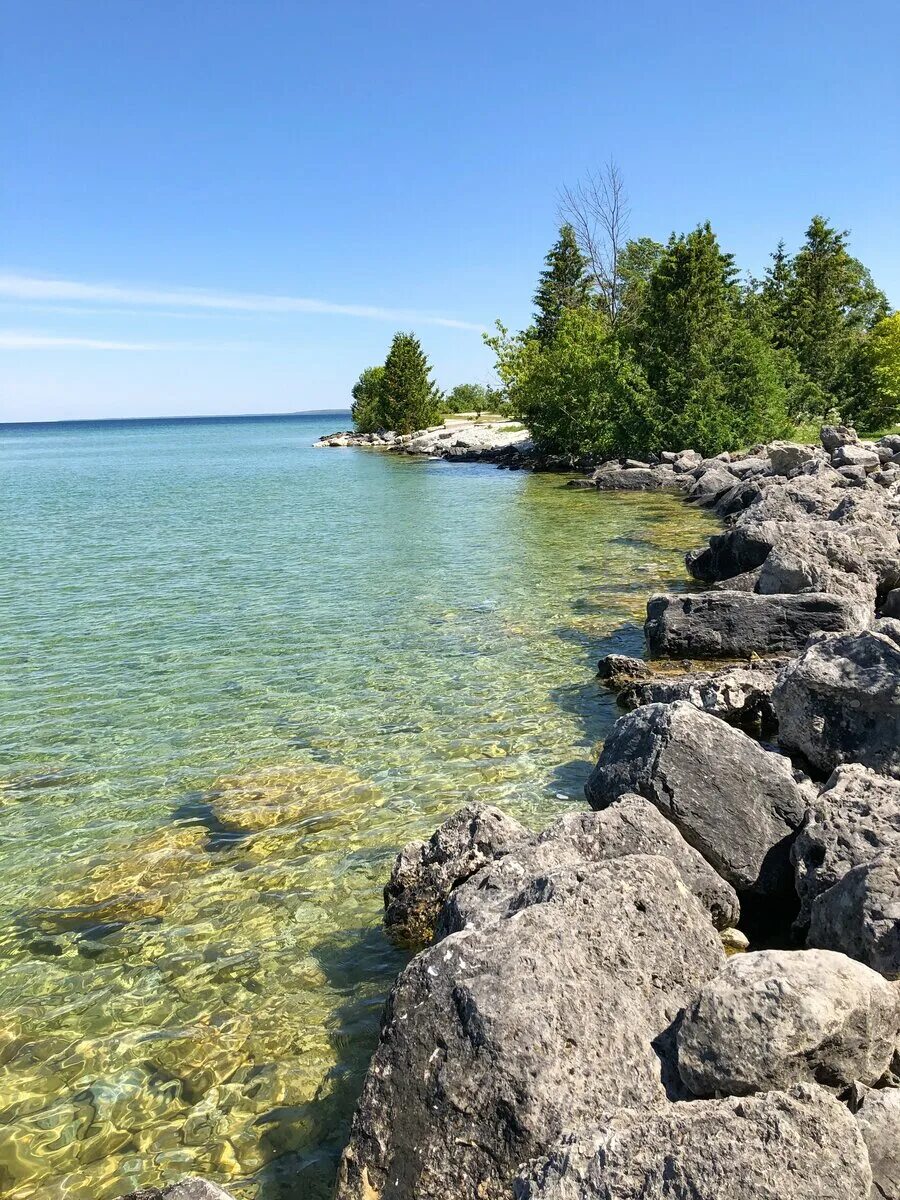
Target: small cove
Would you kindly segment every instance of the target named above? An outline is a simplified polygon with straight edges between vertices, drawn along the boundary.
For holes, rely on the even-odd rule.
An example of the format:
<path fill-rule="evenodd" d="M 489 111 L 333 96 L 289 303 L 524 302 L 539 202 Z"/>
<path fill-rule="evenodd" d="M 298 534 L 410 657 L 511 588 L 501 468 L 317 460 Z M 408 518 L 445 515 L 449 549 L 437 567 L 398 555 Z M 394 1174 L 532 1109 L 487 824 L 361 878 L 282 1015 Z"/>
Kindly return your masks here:
<path fill-rule="evenodd" d="M 3 583 L 0 661 L 4 730 L 0 758 L 0 1006 L 0 1191 L 11 1200 L 107 1200 L 135 1186 L 196 1172 L 225 1183 L 243 1200 L 327 1196 L 387 989 L 404 961 L 379 930 L 381 891 L 395 850 L 471 799 L 492 803 L 535 825 L 576 803 L 597 747 L 616 716 L 613 700 L 592 680 L 594 662 L 605 651 L 639 652 L 646 594 L 686 583 L 681 558 L 715 523 L 674 496 L 567 491 L 561 479 L 349 450 L 312 450 L 311 442 L 334 425 L 333 416 L 241 420 L 80 424 L 0 430 Z"/>

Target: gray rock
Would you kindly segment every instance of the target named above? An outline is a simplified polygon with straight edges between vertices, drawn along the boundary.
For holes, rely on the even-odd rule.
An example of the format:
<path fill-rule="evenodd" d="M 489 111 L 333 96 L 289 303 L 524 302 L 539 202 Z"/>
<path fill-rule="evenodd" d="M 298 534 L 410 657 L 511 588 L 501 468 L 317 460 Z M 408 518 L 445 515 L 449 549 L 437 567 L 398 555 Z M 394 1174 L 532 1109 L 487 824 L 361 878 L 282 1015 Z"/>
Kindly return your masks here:
<path fill-rule="evenodd" d="M 799 1085 L 787 1092 L 772 1091 L 754 1096 L 671 1105 L 659 1112 L 621 1111 L 597 1131 L 574 1134 L 543 1161 L 531 1164 L 521 1172 L 514 1191 L 516 1200 L 867 1200 L 872 1178 L 865 1144 L 853 1115 L 824 1089 L 811 1085 Z"/>
<path fill-rule="evenodd" d="M 842 446 L 857 443 L 859 439 L 856 431 L 853 427 L 843 426 L 823 425 L 820 430 L 820 439 L 824 448 L 828 453 L 832 453 Z"/>
<path fill-rule="evenodd" d="M 702 504 L 714 502 L 719 496 L 733 488 L 735 484 L 735 478 L 727 467 L 720 465 L 706 470 L 698 477 L 687 493 L 688 499 Z"/>
<path fill-rule="evenodd" d="M 774 724 L 774 711 L 770 702 L 777 675 L 777 665 L 761 663 L 751 667 L 732 667 L 713 672 L 696 672 L 677 677 L 658 676 L 647 681 L 638 681 L 625 687 L 620 694 L 619 701 L 624 708 L 631 709 L 650 703 L 673 703 L 680 700 L 688 701 L 701 710 L 742 728 L 771 728 Z"/>
<path fill-rule="evenodd" d="M 417 956 L 402 973 L 387 1005 L 378 1046 L 369 1069 L 339 1173 L 337 1200 L 383 1197 L 400 1200 L 445 1196 L 482 1200 L 506 1200 L 520 1162 L 547 1153 L 564 1132 L 628 1104 L 648 1109 L 667 1105 L 669 1095 L 681 1095 L 674 1066 L 671 1026 L 680 1010 L 725 961 L 718 937 L 702 907 L 685 887 L 674 864 L 660 857 L 633 856 L 593 865 L 580 878 L 556 876 L 550 893 L 487 930 L 457 932 Z"/>
<path fill-rule="evenodd" d="M 873 631 L 883 636 L 888 638 L 900 647 L 900 620 L 886 617 L 883 617 L 876 620 L 872 627 Z"/>
<path fill-rule="evenodd" d="M 414 948 L 427 944 L 431 939 L 440 909 L 452 889 L 497 856 L 506 853 L 529 835 L 524 827 L 493 806 L 469 805 L 454 814 L 438 828 L 427 842 L 413 841 L 403 848 L 394 864 L 389 881 L 384 890 L 385 927 L 391 937 L 399 943 Z"/>
<path fill-rule="evenodd" d="M 881 615 L 888 618 L 895 618 L 900 619 L 900 588 L 894 588 L 887 595 L 881 609 Z"/>
<path fill-rule="evenodd" d="M 837 469 L 854 467 L 863 469 L 867 474 L 877 470 L 881 464 L 877 452 L 855 444 L 843 444 L 833 451 L 831 457 L 832 463 Z"/>
<path fill-rule="evenodd" d="M 140 1189 L 121 1198 L 121 1200 L 232 1200 L 230 1194 L 211 1182 L 197 1177 L 191 1177 L 179 1182 L 159 1188 L 151 1187 Z"/>
<path fill-rule="evenodd" d="M 779 741 L 786 750 L 800 753 L 817 770 L 828 773 L 843 762 L 858 762 L 890 775 L 900 776 L 900 646 L 883 634 L 871 630 L 817 639 L 781 671 L 772 698 L 779 724 Z"/>
<path fill-rule="evenodd" d="M 894 856 L 882 856 L 870 862 L 853 868 L 832 887 L 818 896 L 812 904 L 809 931 L 807 942 L 809 946 L 837 950 L 864 963 L 891 979 L 900 978 L 900 861 Z"/>
<path fill-rule="evenodd" d="M 695 471 L 701 464 L 703 460 L 700 454 L 692 450 L 687 450 L 678 453 L 672 465 L 675 473 L 687 473 Z"/>
<path fill-rule="evenodd" d="M 893 454 L 900 454 L 900 434 L 889 434 L 878 439 L 878 445 L 888 450 Z"/>
<path fill-rule="evenodd" d="M 696 1096 L 738 1095 L 789 1087 L 796 1083 L 817 1083 L 840 1090 L 858 1081 L 874 1085 L 890 1067 L 900 1031 L 900 992 L 876 972 L 845 955 L 826 950 L 764 951 L 731 957 L 721 972 L 703 986 L 682 1020 L 677 1037 L 680 1076 Z"/>
<path fill-rule="evenodd" d="M 900 783 L 855 763 L 839 766 L 829 779 L 810 812 L 792 847 L 792 860 L 795 866 L 796 886 L 801 903 L 797 926 L 802 931 L 808 926 L 811 907 L 816 897 L 834 885 L 851 869 L 873 860 L 882 854 L 900 855 Z"/>
<path fill-rule="evenodd" d="M 752 653 L 763 654 L 800 650 L 814 633 L 864 629 L 874 618 L 867 604 L 853 597 L 816 593 L 764 595 L 739 591 L 721 590 L 687 594 L 656 595 L 648 602 L 645 634 L 651 654 L 655 656 L 681 658 L 746 657 Z"/>
<path fill-rule="evenodd" d="M 745 572 L 720 582 L 715 582 L 710 585 L 711 590 L 723 591 L 736 591 L 755 592 L 762 569 L 760 566 L 754 570 Z"/>
<path fill-rule="evenodd" d="M 674 473 L 670 468 L 663 466 L 639 468 L 630 468 L 607 465 L 597 470 L 591 478 L 595 487 L 601 490 L 649 491 L 678 486 Z"/>
<path fill-rule="evenodd" d="M 873 1179 L 872 1200 L 900 1200 L 900 1088 L 887 1088 L 867 1092 L 861 1106 L 855 1114 L 862 1136 L 867 1148 Z"/>
<path fill-rule="evenodd" d="M 653 704 L 641 707 L 616 722 L 585 788 L 590 806 L 601 810 L 625 792 L 635 792 L 652 801 L 714 869 L 739 892 L 767 898 L 790 890 L 792 879 L 789 858 L 790 844 L 807 811 L 803 795 L 793 777 L 789 759 L 765 750 L 747 735 L 684 701 L 669 705 Z"/>
<path fill-rule="evenodd" d="M 637 681 L 651 679 L 652 671 L 648 663 L 643 660 L 619 654 L 611 653 L 599 660 L 597 673 L 600 680 L 613 691 L 618 691 Z"/>
<path fill-rule="evenodd" d="M 523 844 L 477 873 L 451 893 L 439 920 L 436 937 L 470 928 L 485 929 L 511 913 L 520 893 L 540 879 L 566 868 L 576 869 L 587 864 L 636 854 L 661 855 L 675 863 L 685 884 L 707 910 L 719 930 L 738 924 L 740 913 L 738 898 L 733 888 L 720 877 L 698 852 L 686 843 L 674 825 L 663 816 L 653 804 L 640 796 L 625 794 L 602 812 L 577 811 L 559 818 L 533 842 Z"/>
<path fill-rule="evenodd" d="M 770 460 L 761 456 L 753 455 L 741 459 L 733 460 L 730 464 L 730 472 L 739 479 L 743 479 L 753 476 L 763 474 L 769 470 L 771 466 Z"/>
<path fill-rule="evenodd" d="M 815 461 L 820 457 L 820 453 L 815 447 L 794 443 L 777 441 L 770 444 L 768 448 L 772 472 L 777 475 L 788 476 L 798 471 L 808 463 Z"/>

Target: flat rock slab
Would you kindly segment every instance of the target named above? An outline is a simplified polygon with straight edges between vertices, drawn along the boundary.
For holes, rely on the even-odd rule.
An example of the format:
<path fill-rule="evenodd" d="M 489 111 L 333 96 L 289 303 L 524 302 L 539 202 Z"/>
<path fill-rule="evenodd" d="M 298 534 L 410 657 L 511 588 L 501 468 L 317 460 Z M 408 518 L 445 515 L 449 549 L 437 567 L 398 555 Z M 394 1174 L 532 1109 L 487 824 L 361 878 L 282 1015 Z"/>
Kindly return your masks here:
<path fill-rule="evenodd" d="M 789 1087 L 796 1083 L 817 1083 L 841 1090 L 857 1081 L 872 1085 L 882 1078 L 890 1066 L 900 1032 L 900 992 L 872 969 L 839 953 L 822 950 L 764 951 L 731 957 L 721 972 L 701 988 L 699 996 L 686 1012 L 678 1033 L 679 1071 L 684 1082 L 696 1096 L 738 1095 Z"/>
<path fill-rule="evenodd" d="M 779 741 L 787 750 L 799 752 L 816 769 L 826 774 L 843 762 L 857 762 L 894 777 L 900 777 L 900 646 L 891 638 L 872 629 L 857 633 L 815 640 L 798 658 L 784 667 L 772 697 L 779 724 Z"/>
<path fill-rule="evenodd" d="M 874 618 L 867 605 L 851 597 L 819 593 L 763 595 L 741 591 L 716 590 L 702 593 L 656 595 L 648 602 L 645 634 L 651 654 L 660 657 L 745 657 L 752 653 L 763 654 L 801 650 L 813 634 L 864 629 Z"/>
<path fill-rule="evenodd" d="M 683 837 L 738 891 L 762 897 L 790 894 L 793 880 L 789 857 L 790 844 L 805 815 L 807 806 L 787 758 L 767 751 L 747 735 L 684 701 L 671 704 L 652 704 L 640 707 L 617 721 L 584 790 L 590 805 L 598 810 L 606 807 L 622 794 L 633 791 L 651 801 L 680 831 Z"/>
<path fill-rule="evenodd" d="M 521 1175 L 515 1191 L 516 1200 L 864 1200 L 869 1196 L 872 1178 L 866 1147 L 852 1114 L 823 1089 L 809 1085 L 750 1097 L 675 1104 L 658 1113 L 622 1112 L 596 1132 L 580 1134 Z"/>
<path fill-rule="evenodd" d="M 512 1180 L 522 1162 L 548 1152 L 564 1133 L 623 1106 L 660 1107 L 680 1093 L 670 1026 L 701 984 L 721 967 L 725 956 L 706 912 L 687 890 L 674 864 L 663 858 L 637 855 L 593 865 L 587 873 L 554 876 L 553 885 L 489 930 L 457 932 L 418 955 L 403 972 L 388 1001 L 379 1045 L 371 1062 L 339 1174 L 337 1200 L 421 1200 L 426 1197 L 471 1197 L 480 1200 L 509 1200 Z"/>

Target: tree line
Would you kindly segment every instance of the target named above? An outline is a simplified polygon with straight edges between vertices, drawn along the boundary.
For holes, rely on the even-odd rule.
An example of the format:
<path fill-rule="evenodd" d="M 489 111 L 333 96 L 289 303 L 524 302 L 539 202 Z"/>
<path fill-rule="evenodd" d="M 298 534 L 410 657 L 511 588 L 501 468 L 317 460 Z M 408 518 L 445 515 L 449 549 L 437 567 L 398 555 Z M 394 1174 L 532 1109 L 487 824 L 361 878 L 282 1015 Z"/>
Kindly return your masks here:
<path fill-rule="evenodd" d="M 513 335 L 498 321 L 496 334 L 485 338 L 496 355 L 496 369 L 511 409 L 529 428 L 541 449 L 566 455 L 635 456 L 689 445 L 708 455 L 791 434 L 799 425 L 824 419 L 852 421 L 870 431 L 900 418 L 900 313 L 892 313 L 866 267 L 849 253 L 847 234 L 815 215 L 795 255 L 779 244 L 763 277 L 739 280 L 733 256 L 723 251 L 709 222 L 662 244 L 649 238 L 627 239 L 627 202 L 618 170 L 612 165 L 562 197 L 567 218 L 546 258 L 534 298 L 534 319 L 528 329 Z"/>

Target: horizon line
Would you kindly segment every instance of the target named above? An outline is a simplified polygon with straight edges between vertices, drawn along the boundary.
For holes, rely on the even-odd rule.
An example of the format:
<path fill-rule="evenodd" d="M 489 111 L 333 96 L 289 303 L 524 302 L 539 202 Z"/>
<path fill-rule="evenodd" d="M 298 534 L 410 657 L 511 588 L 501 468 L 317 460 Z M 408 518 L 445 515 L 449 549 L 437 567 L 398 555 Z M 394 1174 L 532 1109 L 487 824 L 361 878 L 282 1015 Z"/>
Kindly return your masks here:
<path fill-rule="evenodd" d="M 303 409 L 280 412 L 252 412 L 209 414 L 198 413 L 192 414 L 162 414 L 138 416 L 104 417 L 62 417 L 40 418 L 29 420 L 8 420 L 0 419 L 0 429 L 11 426 L 47 425 L 85 423 L 91 424 L 102 423 L 136 423 L 158 421 L 181 421 L 280 418 L 311 416 L 340 415 L 350 415 L 351 409 L 347 408 L 327 408 Z"/>

